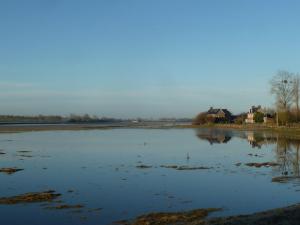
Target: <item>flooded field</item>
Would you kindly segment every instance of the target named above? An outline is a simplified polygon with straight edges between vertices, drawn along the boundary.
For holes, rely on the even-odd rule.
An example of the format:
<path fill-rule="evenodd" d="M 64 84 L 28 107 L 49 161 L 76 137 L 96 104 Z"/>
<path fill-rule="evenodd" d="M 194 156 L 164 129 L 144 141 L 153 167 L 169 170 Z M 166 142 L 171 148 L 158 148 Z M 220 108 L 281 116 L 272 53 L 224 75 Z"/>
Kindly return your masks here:
<path fill-rule="evenodd" d="M 109 130 L 61 131 L 26 132 L 22 133 L 0 134 L 0 224 L 19 225 L 23 224 L 40 225 L 112 224 L 118 221 L 131 220 L 141 215 L 153 212 L 173 212 L 193 210 L 201 208 L 217 208 L 222 210 L 212 210 L 208 217 L 224 216 L 251 213 L 286 206 L 300 202 L 300 189 L 299 156 L 300 142 L 274 133 L 209 129 L 113 129 Z"/>

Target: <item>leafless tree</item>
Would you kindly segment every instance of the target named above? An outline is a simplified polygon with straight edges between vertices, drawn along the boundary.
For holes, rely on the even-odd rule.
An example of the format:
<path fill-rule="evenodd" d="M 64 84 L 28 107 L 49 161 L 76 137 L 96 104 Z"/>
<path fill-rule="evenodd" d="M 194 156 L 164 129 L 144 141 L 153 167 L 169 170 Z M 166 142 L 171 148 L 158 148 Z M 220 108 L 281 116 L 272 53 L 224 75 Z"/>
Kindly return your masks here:
<path fill-rule="evenodd" d="M 276 98 L 276 103 L 278 108 L 283 111 L 288 111 L 293 102 L 294 96 L 294 78 L 293 74 L 287 71 L 280 70 L 277 73 L 272 79 L 270 83 L 271 83 L 271 94 L 274 94 Z"/>
<path fill-rule="evenodd" d="M 271 94 L 275 95 L 276 99 L 277 115 L 277 126 L 278 124 L 279 118 L 279 113 L 282 114 L 282 113 L 285 115 L 282 115 L 284 119 L 285 120 L 281 122 L 288 122 L 288 120 L 287 115 L 292 104 L 294 100 L 295 94 L 294 78 L 293 74 L 287 71 L 281 70 L 279 70 L 275 76 L 272 79 L 270 83 L 271 85 Z"/>
<path fill-rule="evenodd" d="M 300 84 L 300 75 L 297 73 L 294 77 L 294 82 L 293 80 L 294 86 L 294 98 L 296 109 L 296 120 L 298 123 L 299 107 L 299 100 Z"/>

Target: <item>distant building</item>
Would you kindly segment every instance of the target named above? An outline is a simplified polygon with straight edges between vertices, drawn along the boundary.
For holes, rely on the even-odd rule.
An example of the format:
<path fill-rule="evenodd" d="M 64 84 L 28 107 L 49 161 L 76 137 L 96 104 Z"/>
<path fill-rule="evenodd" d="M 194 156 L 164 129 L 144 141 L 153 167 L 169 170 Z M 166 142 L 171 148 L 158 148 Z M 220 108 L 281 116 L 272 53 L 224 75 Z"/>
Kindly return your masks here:
<path fill-rule="evenodd" d="M 255 107 L 257 106 L 252 106 L 248 113 L 247 112 L 247 117 L 245 121 L 246 123 L 251 124 L 255 123 L 254 116 L 256 112 L 262 112 L 262 108 L 259 104 L 259 106 Z"/>
<path fill-rule="evenodd" d="M 207 117 L 211 117 L 216 119 L 218 120 L 229 121 L 229 123 L 232 119 L 232 116 L 231 112 L 226 109 L 220 109 L 222 108 L 214 109 L 213 107 L 209 107 L 211 108 L 207 111 Z"/>
<path fill-rule="evenodd" d="M 274 123 L 274 116 L 270 114 L 265 114 L 264 119 L 264 123 L 266 124 L 270 124 Z"/>

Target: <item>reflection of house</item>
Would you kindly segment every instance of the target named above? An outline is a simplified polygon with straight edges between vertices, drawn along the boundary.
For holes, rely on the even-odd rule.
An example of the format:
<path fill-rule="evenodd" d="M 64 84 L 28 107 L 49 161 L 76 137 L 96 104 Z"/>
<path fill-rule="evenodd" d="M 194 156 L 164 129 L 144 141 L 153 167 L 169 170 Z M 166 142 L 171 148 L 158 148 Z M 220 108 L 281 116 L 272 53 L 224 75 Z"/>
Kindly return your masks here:
<path fill-rule="evenodd" d="M 210 129 L 200 129 L 202 130 L 198 130 L 197 135 L 200 139 L 205 140 L 207 140 L 211 145 L 216 144 L 220 144 L 229 142 L 231 139 L 232 134 L 231 133 L 227 131 L 227 132 L 222 130 Z"/>
<path fill-rule="evenodd" d="M 211 117 L 212 118 L 224 120 L 231 121 L 232 117 L 232 115 L 227 109 L 223 109 L 219 108 L 220 109 L 215 109 L 211 107 L 210 108 L 207 112 L 207 117 Z"/>
<path fill-rule="evenodd" d="M 260 105 L 256 107 L 254 106 L 253 105 L 247 114 L 247 117 L 245 121 L 247 123 L 251 123 L 251 124 L 255 123 L 254 116 L 256 112 L 262 112 L 262 109 Z"/>
<path fill-rule="evenodd" d="M 204 138 L 212 145 L 215 144 L 220 144 L 229 142 L 231 139 L 231 137 L 223 135 L 215 137 L 208 137 Z"/>
<path fill-rule="evenodd" d="M 255 135 L 254 137 L 254 132 L 246 132 L 247 138 L 247 139 L 249 143 L 252 147 L 252 148 L 256 148 L 255 147 L 261 148 L 262 144 L 258 143 L 258 140 L 257 142 Z"/>

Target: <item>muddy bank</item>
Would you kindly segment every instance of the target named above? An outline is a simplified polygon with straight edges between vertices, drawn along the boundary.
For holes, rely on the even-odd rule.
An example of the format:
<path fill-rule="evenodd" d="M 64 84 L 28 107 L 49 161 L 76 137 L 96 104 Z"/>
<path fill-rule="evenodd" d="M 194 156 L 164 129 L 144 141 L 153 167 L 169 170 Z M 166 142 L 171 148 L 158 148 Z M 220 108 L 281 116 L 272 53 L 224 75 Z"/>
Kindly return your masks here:
<path fill-rule="evenodd" d="M 62 195 L 60 194 L 59 194 L 52 190 L 48 190 L 50 191 L 40 192 L 38 192 L 28 193 L 10 197 L 4 197 L 0 198 L 0 204 L 14 204 L 27 203 L 44 202 L 48 202 L 53 200 Z"/>
<path fill-rule="evenodd" d="M 129 225 L 169 225 L 178 224 L 176 225 L 186 224 L 190 223 L 194 221 L 201 221 L 209 215 L 209 213 L 214 212 L 220 210 L 220 209 L 213 208 L 209 208 L 207 209 L 199 209 L 191 211 L 184 212 L 164 213 L 153 213 L 145 215 L 140 216 L 135 219 L 131 221 L 120 221 L 116 222 L 116 224 Z"/>
<path fill-rule="evenodd" d="M 117 224 L 128 225 L 190 225 L 255 225 L 298 225 L 300 220 L 300 204 L 291 206 L 257 213 L 248 215 L 243 215 L 220 218 L 215 218 L 207 220 L 206 217 L 212 212 L 218 211 L 220 209 L 202 209 L 185 212 L 175 213 L 154 213 L 141 216 L 131 221 L 118 221 Z"/>

